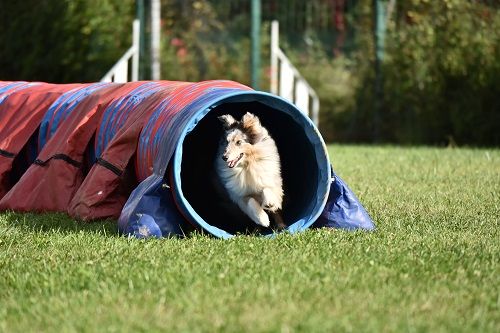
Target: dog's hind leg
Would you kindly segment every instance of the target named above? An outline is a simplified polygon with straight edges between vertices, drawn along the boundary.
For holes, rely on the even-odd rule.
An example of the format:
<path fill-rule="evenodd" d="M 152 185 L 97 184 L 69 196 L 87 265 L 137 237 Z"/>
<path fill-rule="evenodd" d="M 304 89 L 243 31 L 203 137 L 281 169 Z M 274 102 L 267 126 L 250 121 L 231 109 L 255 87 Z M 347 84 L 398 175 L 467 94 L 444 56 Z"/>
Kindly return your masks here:
<path fill-rule="evenodd" d="M 243 211 L 246 214 L 257 224 L 265 227 L 269 227 L 270 223 L 269 217 L 258 202 L 252 197 L 246 197 L 248 198 L 241 200 L 243 201 L 238 202 L 238 205 Z"/>
<path fill-rule="evenodd" d="M 273 227 L 274 227 L 278 230 L 282 230 L 288 227 L 287 226 L 286 224 L 285 224 L 281 214 L 281 212 L 282 211 L 278 210 L 274 212 L 270 212 L 273 222 Z"/>

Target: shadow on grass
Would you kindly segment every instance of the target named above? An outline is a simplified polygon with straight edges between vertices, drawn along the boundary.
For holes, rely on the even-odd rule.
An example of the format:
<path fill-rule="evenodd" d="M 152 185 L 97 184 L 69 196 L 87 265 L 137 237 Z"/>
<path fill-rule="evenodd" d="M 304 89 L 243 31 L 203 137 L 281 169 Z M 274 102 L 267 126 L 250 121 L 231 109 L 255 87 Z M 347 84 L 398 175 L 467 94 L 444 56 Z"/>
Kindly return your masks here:
<path fill-rule="evenodd" d="M 83 232 L 94 233 L 110 236 L 119 236 L 116 221 L 111 219 L 94 221 L 92 222 L 84 222 L 73 219 L 63 213 L 26 213 L 2 212 L 0 215 L 0 225 L 21 229 L 27 232 L 57 232 L 66 234 Z"/>

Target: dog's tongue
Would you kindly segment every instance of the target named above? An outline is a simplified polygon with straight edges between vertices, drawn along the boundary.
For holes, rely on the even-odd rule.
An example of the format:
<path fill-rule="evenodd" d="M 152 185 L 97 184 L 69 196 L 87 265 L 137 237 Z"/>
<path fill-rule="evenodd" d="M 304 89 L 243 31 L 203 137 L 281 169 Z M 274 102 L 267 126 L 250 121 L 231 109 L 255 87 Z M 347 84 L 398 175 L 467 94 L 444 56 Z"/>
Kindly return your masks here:
<path fill-rule="evenodd" d="M 228 161 L 228 163 L 227 163 L 229 168 L 231 168 L 235 167 L 235 166 L 241 158 L 242 158 L 243 154 L 240 154 L 238 157 L 232 160 Z"/>

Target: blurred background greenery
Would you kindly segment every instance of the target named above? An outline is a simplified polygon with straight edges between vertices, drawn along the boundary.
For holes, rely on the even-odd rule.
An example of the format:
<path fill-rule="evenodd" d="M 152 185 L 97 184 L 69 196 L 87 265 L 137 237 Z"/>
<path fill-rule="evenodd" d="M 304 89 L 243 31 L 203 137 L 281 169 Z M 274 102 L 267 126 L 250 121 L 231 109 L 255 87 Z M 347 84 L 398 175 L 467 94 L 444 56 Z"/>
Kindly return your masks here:
<path fill-rule="evenodd" d="M 374 0 L 262 0 L 262 48 L 261 89 L 269 89 L 269 21 L 274 18 L 280 21 L 281 46 L 318 94 L 321 101 L 320 129 L 327 142 L 381 142 L 407 144 L 500 146 L 500 0 L 416 0 L 382 1 L 388 6 L 384 56 L 380 69 L 383 90 L 380 100 L 376 100 L 374 90 Z M 0 80 L 37 80 L 51 82 L 83 82 L 98 81 L 131 44 L 131 23 L 136 14 L 136 0 L 32 0 L 16 1 L 0 0 Z M 211 79 L 230 79 L 250 85 L 250 0 L 162 0 L 162 79 L 196 81 Z M 378 132 L 374 132 L 374 105 L 379 105 Z"/>

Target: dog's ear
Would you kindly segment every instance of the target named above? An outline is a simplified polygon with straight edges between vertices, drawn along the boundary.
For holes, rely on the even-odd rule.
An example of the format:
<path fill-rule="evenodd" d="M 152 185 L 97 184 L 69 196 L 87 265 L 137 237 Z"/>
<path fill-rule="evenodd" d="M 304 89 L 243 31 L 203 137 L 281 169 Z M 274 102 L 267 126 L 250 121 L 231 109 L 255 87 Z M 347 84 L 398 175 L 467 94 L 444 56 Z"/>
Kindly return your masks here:
<path fill-rule="evenodd" d="M 226 130 L 230 128 L 235 124 L 238 122 L 229 114 L 227 114 L 225 115 L 219 116 L 218 119 L 222 122 L 224 127 Z"/>
<path fill-rule="evenodd" d="M 267 131 L 261 125 L 260 121 L 258 117 L 251 113 L 247 112 L 243 117 L 241 121 L 241 125 L 244 132 L 248 135 L 250 143 L 254 144 L 260 141 L 267 135 Z"/>
<path fill-rule="evenodd" d="M 247 112 L 242 118 L 241 123 L 242 121 L 242 127 L 246 130 L 255 129 L 261 127 L 260 121 L 258 117 L 253 114 L 249 112 Z"/>

